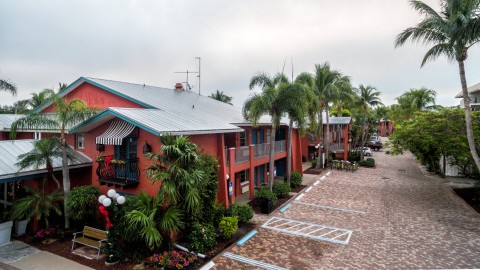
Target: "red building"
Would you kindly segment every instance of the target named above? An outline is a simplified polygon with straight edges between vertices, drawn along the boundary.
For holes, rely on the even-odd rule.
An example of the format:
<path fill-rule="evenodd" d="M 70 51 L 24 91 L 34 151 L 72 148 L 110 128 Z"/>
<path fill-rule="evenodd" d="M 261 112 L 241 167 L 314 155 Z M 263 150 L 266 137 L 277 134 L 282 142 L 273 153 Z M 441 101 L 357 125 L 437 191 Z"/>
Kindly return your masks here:
<path fill-rule="evenodd" d="M 61 92 L 60 96 L 69 99 L 83 99 L 89 106 L 101 109 L 99 114 L 71 128 L 66 141 L 78 152 L 83 153 L 93 160 L 92 168 L 88 171 L 90 184 L 100 186 L 102 193 L 112 187 L 121 188 L 123 192 L 133 194 L 144 191 L 152 195 L 156 194 L 160 184 L 153 185 L 147 178 L 145 170 L 149 164 L 143 155 L 144 150 L 156 152 L 161 148 L 159 137 L 166 134 L 179 135 L 188 135 L 191 140 L 207 153 L 217 157 L 219 164 L 219 185 L 218 200 L 227 206 L 229 202 L 227 176 L 233 184 L 232 202 L 240 195 L 253 199 L 255 188 L 267 182 L 269 140 L 270 136 L 270 123 L 267 118 L 261 120 L 257 128 L 243 119 L 241 109 L 189 91 L 185 91 L 181 88 L 172 89 L 108 80 L 81 77 Z M 276 133 L 275 152 L 275 167 L 277 176 L 285 175 L 286 161 L 286 141 L 288 137 L 288 126 L 283 123 Z M 301 139 L 295 128 L 293 133 L 292 170 L 302 171 L 301 160 L 302 154 Z M 54 105 L 49 103 L 37 108 L 36 112 L 47 113 L 54 112 Z M 82 181 L 71 174 L 72 186 Z M 120 163 L 105 162 L 105 159 L 121 160 Z M 41 136 L 46 136 L 44 129 Z"/>
<path fill-rule="evenodd" d="M 382 119 L 381 121 L 380 119 L 379 128 L 380 136 L 384 136 L 383 137 L 391 135 L 393 132 L 393 122 L 389 120 L 386 120 Z"/>

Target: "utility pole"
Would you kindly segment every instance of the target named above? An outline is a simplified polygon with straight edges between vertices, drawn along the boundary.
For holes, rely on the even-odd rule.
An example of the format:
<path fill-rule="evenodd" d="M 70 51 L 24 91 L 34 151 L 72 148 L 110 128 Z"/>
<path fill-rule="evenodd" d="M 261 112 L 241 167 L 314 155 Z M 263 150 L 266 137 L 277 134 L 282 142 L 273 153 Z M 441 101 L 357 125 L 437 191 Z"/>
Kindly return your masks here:
<path fill-rule="evenodd" d="M 197 75 L 199 83 L 199 96 L 201 93 L 201 57 L 195 57 L 196 60 L 197 58 L 199 62 L 198 75 Z"/>

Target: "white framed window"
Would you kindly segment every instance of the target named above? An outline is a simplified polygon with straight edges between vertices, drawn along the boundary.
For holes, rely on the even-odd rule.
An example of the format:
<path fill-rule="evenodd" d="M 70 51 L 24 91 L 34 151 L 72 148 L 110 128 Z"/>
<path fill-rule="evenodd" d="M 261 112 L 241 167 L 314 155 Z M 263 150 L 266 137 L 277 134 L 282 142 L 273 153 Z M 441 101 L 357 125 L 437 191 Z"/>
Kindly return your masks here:
<path fill-rule="evenodd" d="M 84 149 L 84 134 L 82 133 L 78 134 L 76 134 L 76 148 L 83 149 Z"/>
<path fill-rule="evenodd" d="M 37 140 L 41 140 L 41 132 L 34 132 L 34 139 Z"/>

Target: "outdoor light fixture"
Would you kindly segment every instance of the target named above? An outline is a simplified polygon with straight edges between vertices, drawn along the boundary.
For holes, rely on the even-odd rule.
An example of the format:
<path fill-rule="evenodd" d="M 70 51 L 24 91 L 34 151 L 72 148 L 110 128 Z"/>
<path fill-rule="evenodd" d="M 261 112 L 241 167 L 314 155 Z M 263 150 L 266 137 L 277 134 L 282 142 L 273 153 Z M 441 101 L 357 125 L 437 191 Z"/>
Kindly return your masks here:
<path fill-rule="evenodd" d="M 125 203 L 125 197 L 119 194 L 114 190 L 116 189 L 111 189 L 107 191 L 107 196 L 103 195 L 99 196 L 98 200 L 103 206 L 107 207 L 111 205 L 113 201 L 111 200 L 116 200 L 116 201 L 119 205 L 123 205 L 121 204 Z"/>
<path fill-rule="evenodd" d="M 105 145 L 103 144 L 96 144 L 96 148 L 98 152 L 102 152 L 105 151 Z"/>
<path fill-rule="evenodd" d="M 146 142 L 145 143 L 143 146 L 143 152 L 144 154 L 147 153 L 151 152 L 152 150 L 151 146 Z"/>

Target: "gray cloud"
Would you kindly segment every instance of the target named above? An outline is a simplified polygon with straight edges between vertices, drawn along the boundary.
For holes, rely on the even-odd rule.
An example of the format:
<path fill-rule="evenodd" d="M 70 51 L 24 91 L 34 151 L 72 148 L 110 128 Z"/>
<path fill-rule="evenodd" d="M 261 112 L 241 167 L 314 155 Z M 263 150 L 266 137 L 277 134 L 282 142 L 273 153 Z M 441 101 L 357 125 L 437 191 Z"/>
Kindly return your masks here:
<path fill-rule="evenodd" d="M 291 75 L 291 57 L 295 74 L 305 71 L 312 71 L 315 64 L 327 61 L 335 68 L 352 77 L 355 84 L 368 84 L 376 86 L 381 92 L 384 104 L 392 104 L 397 96 L 411 88 L 424 86 L 438 91 L 438 104 L 456 105 L 459 101 L 453 98 L 460 87 L 456 65 L 441 58 L 420 69 L 420 62 L 427 48 L 411 44 L 395 49 L 393 44 L 395 36 L 407 27 L 413 25 L 421 19 L 409 6 L 407 1 L 390 0 L 330 1 L 323 0 L 297 1 L 221 1 L 217 0 L 197 1 L 129 1 L 125 0 L 87 1 L 12 1 L 0 0 L 0 30 L 2 37 L 0 44 L 0 77 L 15 82 L 20 90 L 16 98 L 0 91 L 0 104 L 10 104 L 19 99 L 28 98 L 30 93 L 63 82 L 71 83 L 80 76 L 88 76 L 169 87 L 185 80 L 185 75 L 173 72 L 197 69 L 194 57 L 202 56 L 202 94 L 207 95 L 218 89 L 234 97 L 233 103 L 240 107 L 249 94 L 248 81 L 255 72 L 262 71 L 273 74 L 281 70 L 287 58 L 286 73 Z M 470 85 L 478 82 L 475 72 L 479 70 L 479 49 L 472 47 L 467 65 L 467 78 Z M 189 80 L 191 85 L 199 86 L 193 74 Z M 437 0 L 428 0 L 429 4 L 436 6 Z"/>

